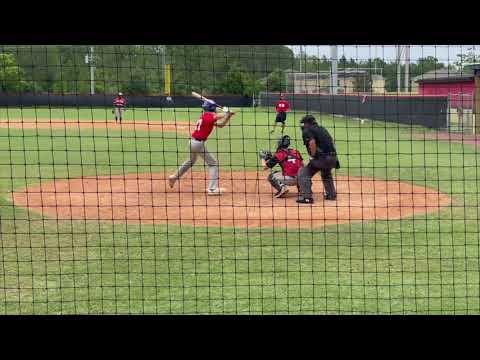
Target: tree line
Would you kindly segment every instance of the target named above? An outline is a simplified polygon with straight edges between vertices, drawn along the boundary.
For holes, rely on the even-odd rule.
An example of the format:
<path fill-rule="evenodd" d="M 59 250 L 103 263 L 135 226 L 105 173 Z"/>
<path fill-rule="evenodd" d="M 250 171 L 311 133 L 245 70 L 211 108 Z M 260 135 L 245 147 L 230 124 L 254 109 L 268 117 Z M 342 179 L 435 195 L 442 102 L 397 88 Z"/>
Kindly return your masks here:
<path fill-rule="evenodd" d="M 171 64 L 171 94 L 182 95 L 195 91 L 210 94 L 225 94 L 250 95 L 263 91 L 283 91 L 287 88 L 285 72 L 302 69 L 302 72 L 330 71 L 331 61 L 324 56 L 320 58 L 313 56 L 296 56 L 291 49 L 285 46 L 270 46 L 248 45 L 239 46 L 177 45 L 123 45 L 69 46 L 65 45 L 31 46 L 0 46 L 0 92 L 12 93 L 25 92 L 67 94 L 90 94 L 90 66 L 94 66 L 95 86 L 95 93 L 113 94 L 120 91 L 130 94 L 159 95 L 164 93 L 165 64 Z M 384 75 L 386 91 L 397 91 L 397 63 L 393 60 L 388 62 L 380 58 L 361 60 L 342 57 L 338 63 L 339 71 L 343 68 L 370 68 L 369 75 L 373 74 L 375 68 Z M 432 70 L 443 68 L 447 66 L 434 57 L 428 56 L 410 64 L 410 74 L 412 78 Z M 404 74 L 404 64 L 400 70 Z"/>
<path fill-rule="evenodd" d="M 381 58 L 367 59 L 363 60 L 350 58 L 349 60 L 343 55 L 338 61 L 338 70 L 340 73 L 342 69 L 368 69 L 366 75 L 368 84 L 371 88 L 372 75 L 378 74 L 383 76 L 385 80 L 385 91 L 390 92 L 397 91 L 397 82 L 398 64 L 395 60 L 387 61 Z M 433 70 L 439 70 L 447 67 L 447 65 L 441 62 L 436 57 L 428 56 L 429 57 L 420 58 L 415 62 L 409 63 L 409 69 L 410 79 L 421 75 Z M 331 61 L 326 57 L 319 58 L 315 56 L 306 56 L 298 60 L 302 62 L 302 71 L 308 72 L 327 71 L 331 71 Z M 404 83 L 405 65 L 401 64 L 400 68 L 401 78 L 401 85 L 403 89 Z M 361 88 L 363 79 L 359 79 L 358 87 Z M 460 66 L 460 62 L 456 62 L 456 66 Z M 367 90 L 372 89 L 367 87 Z"/>
<path fill-rule="evenodd" d="M 90 65 L 94 66 L 95 92 L 111 94 L 121 91 L 131 94 L 164 94 L 165 64 L 170 64 L 171 72 L 171 90 L 173 94 L 186 94 L 193 90 L 216 94 L 235 94 L 250 95 L 268 86 L 268 74 L 294 67 L 294 54 L 287 46 L 217 46 L 129 45 L 114 46 L 104 45 L 93 46 L 93 52 L 86 46 L 47 45 L 49 46 L 4 46 L 0 48 L 0 92 L 24 92 L 70 94 L 90 94 Z"/>

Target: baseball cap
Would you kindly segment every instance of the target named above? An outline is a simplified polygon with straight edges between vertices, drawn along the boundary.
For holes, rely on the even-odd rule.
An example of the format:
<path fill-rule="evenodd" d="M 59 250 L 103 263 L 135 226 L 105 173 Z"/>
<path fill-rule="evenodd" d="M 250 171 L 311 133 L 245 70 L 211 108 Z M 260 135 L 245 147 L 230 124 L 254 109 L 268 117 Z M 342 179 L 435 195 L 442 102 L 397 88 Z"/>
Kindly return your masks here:
<path fill-rule="evenodd" d="M 300 122 L 300 123 L 304 124 L 302 123 L 312 124 L 316 123 L 316 120 L 314 116 L 310 115 L 307 115 L 303 117 Z"/>

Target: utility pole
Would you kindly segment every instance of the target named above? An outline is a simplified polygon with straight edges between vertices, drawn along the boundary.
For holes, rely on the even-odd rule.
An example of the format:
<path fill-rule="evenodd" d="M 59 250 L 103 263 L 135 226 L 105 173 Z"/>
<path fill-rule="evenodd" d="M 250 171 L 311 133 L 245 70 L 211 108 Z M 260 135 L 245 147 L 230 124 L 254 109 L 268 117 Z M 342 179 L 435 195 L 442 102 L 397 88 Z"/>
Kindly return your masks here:
<path fill-rule="evenodd" d="M 474 126 L 473 130 L 474 134 L 476 134 L 480 133 L 480 64 L 476 64 L 473 66 L 474 74 L 474 81 L 475 87 L 474 94 L 473 115 L 475 120 L 474 121 Z"/>
<path fill-rule="evenodd" d="M 289 89 L 288 84 L 289 86 L 289 74 L 286 70 L 285 72 L 285 88 L 284 92 L 287 93 L 288 93 Z"/>
<path fill-rule="evenodd" d="M 338 94 L 337 93 L 338 85 L 338 50 L 337 46 L 330 46 L 331 71 L 330 82 L 330 93 L 334 95 Z"/>
<path fill-rule="evenodd" d="M 164 45 L 162 46 L 163 62 L 163 70 L 165 74 L 166 64 L 166 45 Z"/>
<path fill-rule="evenodd" d="M 405 47 L 405 92 L 409 92 L 409 74 L 410 56 L 410 46 L 408 45 L 406 46 Z"/>
<path fill-rule="evenodd" d="M 90 91 L 91 95 L 94 95 L 95 93 L 95 78 L 94 80 L 95 73 L 94 75 L 95 69 L 93 57 L 93 53 L 94 51 L 93 46 L 90 46 L 90 54 L 89 58 L 90 72 Z"/>
<path fill-rule="evenodd" d="M 398 94 L 401 90 L 401 57 L 402 49 L 400 45 L 396 45 L 396 49 L 397 55 L 396 53 L 397 67 L 397 92 Z"/>
<path fill-rule="evenodd" d="M 299 61 L 299 71 L 301 74 L 302 70 L 302 45 L 300 45 Z"/>

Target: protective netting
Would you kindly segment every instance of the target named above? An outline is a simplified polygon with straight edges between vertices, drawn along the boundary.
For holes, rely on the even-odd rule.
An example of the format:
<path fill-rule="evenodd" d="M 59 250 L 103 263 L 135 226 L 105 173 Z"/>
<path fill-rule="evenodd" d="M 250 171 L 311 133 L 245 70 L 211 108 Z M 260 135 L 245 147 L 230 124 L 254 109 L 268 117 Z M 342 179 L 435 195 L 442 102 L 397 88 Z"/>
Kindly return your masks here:
<path fill-rule="evenodd" d="M 480 79 L 476 61 L 478 46 L 259 46 L 139 45 L 131 46 L 1 45 L 0 58 L 0 314 L 435 314 L 480 312 L 479 244 L 479 204 L 478 121 Z"/>

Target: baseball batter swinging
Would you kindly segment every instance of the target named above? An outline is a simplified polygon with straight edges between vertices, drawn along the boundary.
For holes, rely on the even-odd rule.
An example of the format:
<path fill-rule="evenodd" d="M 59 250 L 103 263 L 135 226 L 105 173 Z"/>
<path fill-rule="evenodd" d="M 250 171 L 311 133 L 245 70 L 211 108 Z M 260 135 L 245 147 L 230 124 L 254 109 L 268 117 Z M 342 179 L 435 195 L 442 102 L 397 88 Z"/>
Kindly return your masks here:
<path fill-rule="evenodd" d="M 172 189 L 177 180 L 178 180 L 196 163 L 198 156 L 202 157 L 209 168 L 209 175 L 210 179 L 209 186 L 207 190 L 207 195 L 220 195 L 224 190 L 218 187 L 219 171 L 217 161 L 214 156 L 209 153 L 206 146 L 206 142 L 214 127 L 222 128 L 227 125 L 231 118 L 235 113 L 225 107 L 223 108 L 224 114 L 217 114 L 216 111 L 218 105 L 211 100 L 205 100 L 202 106 L 203 112 L 200 118 L 197 122 L 195 129 L 191 135 L 191 139 L 189 143 L 190 154 L 190 158 L 182 164 L 174 175 L 169 176 L 169 185 Z"/>

